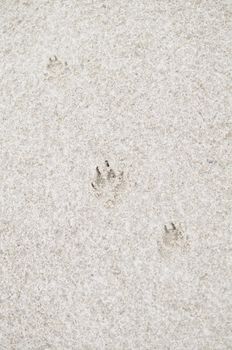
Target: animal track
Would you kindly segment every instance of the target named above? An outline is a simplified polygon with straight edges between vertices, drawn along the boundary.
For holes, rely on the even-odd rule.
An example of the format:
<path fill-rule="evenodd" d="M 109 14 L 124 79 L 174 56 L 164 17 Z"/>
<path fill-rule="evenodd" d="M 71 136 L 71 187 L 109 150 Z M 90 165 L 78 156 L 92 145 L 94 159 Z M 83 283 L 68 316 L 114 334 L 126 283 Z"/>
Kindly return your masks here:
<path fill-rule="evenodd" d="M 47 65 L 47 75 L 49 80 L 63 77 L 67 72 L 69 70 L 67 62 L 64 62 L 64 63 L 57 58 L 57 56 L 54 56 L 49 58 L 49 62 Z"/>
<path fill-rule="evenodd" d="M 108 161 L 106 159 L 103 169 L 100 170 L 98 166 L 96 168 L 96 172 L 95 179 L 91 184 L 94 193 L 97 198 L 101 199 L 106 207 L 111 207 L 115 205 L 116 201 L 119 197 L 124 186 L 125 185 L 124 174 L 123 172 L 116 173 L 110 166 Z"/>
<path fill-rule="evenodd" d="M 162 235 L 161 240 L 158 241 L 159 252 L 160 252 L 162 256 L 166 256 L 170 255 L 175 252 L 183 253 L 184 252 L 188 249 L 189 245 L 188 236 L 186 236 L 180 226 L 177 228 L 175 224 L 171 222 L 171 224 L 168 228 L 167 225 L 164 225 L 164 230 Z"/>

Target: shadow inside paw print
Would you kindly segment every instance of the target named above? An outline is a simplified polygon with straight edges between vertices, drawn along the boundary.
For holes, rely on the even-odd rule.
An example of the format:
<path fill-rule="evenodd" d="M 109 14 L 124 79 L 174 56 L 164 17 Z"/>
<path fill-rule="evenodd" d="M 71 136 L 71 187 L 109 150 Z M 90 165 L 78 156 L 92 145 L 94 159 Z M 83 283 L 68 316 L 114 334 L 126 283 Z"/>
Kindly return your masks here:
<path fill-rule="evenodd" d="M 182 232 L 173 224 L 175 223 L 171 223 L 171 227 L 169 229 L 165 224 L 164 227 L 163 242 L 165 246 L 172 247 L 178 246 L 182 244 L 183 240 L 184 237 Z"/>
<path fill-rule="evenodd" d="M 166 256 L 178 251 L 181 252 L 185 252 L 187 249 L 189 245 L 188 238 L 184 233 L 180 226 L 178 227 L 173 223 L 172 222 L 168 228 L 167 225 L 164 225 L 164 230 L 160 241 L 158 241 L 159 250 L 161 254 L 161 255 Z"/>
<path fill-rule="evenodd" d="M 106 159 L 104 167 L 100 170 L 98 166 L 96 168 L 96 172 L 95 179 L 91 184 L 92 187 L 95 195 L 103 200 L 105 206 L 111 206 L 115 204 L 116 200 L 119 196 L 122 188 L 124 184 L 124 173 L 122 172 L 116 173 L 110 166 L 108 161 Z"/>

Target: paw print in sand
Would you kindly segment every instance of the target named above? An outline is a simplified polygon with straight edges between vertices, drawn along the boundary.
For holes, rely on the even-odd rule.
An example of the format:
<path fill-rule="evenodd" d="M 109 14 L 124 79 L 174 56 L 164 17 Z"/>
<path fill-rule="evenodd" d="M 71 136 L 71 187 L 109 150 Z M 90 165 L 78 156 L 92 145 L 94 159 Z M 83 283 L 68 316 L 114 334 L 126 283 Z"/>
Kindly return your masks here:
<path fill-rule="evenodd" d="M 95 180 L 91 184 L 94 193 L 96 197 L 100 199 L 106 207 L 110 207 L 114 206 L 116 202 L 119 198 L 122 190 L 125 184 L 124 177 L 124 173 L 122 172 L 116 173 L 110 166 L 107 160 L 105 161 L 105 165 L 101 171 L 97 165 L 96 170 Z"/>
<path fill-rule="evenodd" d="M 58 56 L 54 56 L 49 58 L 49 61 L 47 65 L 47 74 L 46 74 L 49 80 L 51 80 L 57 78 L 61 78 L 65 76 L 65 75 L 68 71 L 69 70 L 67 62 L 63 62 L 56 57 Z"/>
<path fill-rule="evenodd" d="M 164 225 L 164 230 L 162 234 L 161 240 L 158 241 L 158 243 L 159 251 L 162 256 L 166 256 L 166 257 L 171 255 L 174 253 L 183 253 L 187 251 L 189 246 L 188 237 L 184 233 L 180 226 L 178 227 L 173 223 L 172 222 L 168 228 L 167 225 Z"/>

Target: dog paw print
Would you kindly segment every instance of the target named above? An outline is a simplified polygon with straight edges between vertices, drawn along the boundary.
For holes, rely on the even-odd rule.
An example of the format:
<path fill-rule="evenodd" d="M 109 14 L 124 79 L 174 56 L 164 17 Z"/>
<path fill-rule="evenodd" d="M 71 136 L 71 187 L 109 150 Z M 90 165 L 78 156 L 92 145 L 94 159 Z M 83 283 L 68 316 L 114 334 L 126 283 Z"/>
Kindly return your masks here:
<path fill-rule="evenodd" d="M 162 256 L 167 256 L 177 252 L 182 253 L 186 252 L 189 246 L 189 243 L 188 236 L 186 236 L 180 226 L 177 227 L 173 222 L 169 226 L 165 225 L 164 224 L 164 228 L 161 239 L 158 242 L 159 252 L 160 252 Z"/>
<path fill-rule="evenodd" d="M 122 172 L 117 173 L 111 168 L 108 161 L 106 160 L 103 168 L 100 170 L 98 166 L 96 168 L 96 172 L 94 181 L 91 184 L 93 192 L 97 198 L 103 201 L 104 206 L 109 207 L 114 206 L 116 202 L 119 198 L 122 192 L 125 182 L 124 177 L 124 173 Z"/>
<path fill-rule="evenodd" d="M 63 62 L 56 57 L 58 56 L 54 56 L 49 58 L 49 61 L 47 65 L 47 75 L 49 80 L 51 80 L 57 78 L 62 78 L 68 71 L 69 70 L 67 62 Z"/>

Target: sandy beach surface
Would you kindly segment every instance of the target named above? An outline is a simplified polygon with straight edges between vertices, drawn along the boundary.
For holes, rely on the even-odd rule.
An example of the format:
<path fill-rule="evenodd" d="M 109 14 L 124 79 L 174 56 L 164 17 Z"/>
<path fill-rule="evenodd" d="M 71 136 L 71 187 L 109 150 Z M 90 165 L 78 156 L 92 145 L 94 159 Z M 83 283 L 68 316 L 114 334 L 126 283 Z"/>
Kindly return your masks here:
<path fill-rule="evenodd" d="M 232 70 L 232 2 L 228 0 L 129 0 L 0 0 L 0 303 L 0 350 L 232 350 L 232 98 L 231 94 Z"/>

